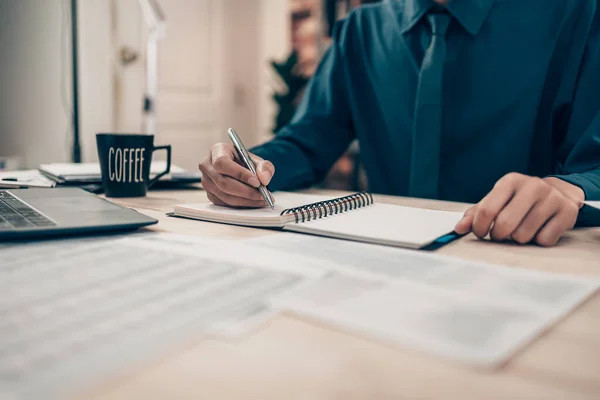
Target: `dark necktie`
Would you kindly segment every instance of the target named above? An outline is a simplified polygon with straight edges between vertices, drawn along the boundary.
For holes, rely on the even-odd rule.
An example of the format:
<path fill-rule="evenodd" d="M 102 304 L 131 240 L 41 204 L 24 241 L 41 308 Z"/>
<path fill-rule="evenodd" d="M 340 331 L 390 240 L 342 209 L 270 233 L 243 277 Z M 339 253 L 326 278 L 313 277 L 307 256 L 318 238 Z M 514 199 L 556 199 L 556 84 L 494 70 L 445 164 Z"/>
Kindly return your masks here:
<path fill-rule="evenodd" d="M 421 67 L 416 96 L 415 111 L 413 125 L 411 171 L 409 185 L 409 195 L 413 197 L 429 198 L 438 199 L 440 163 L 442 116 L 442 90 L 444 62 L 446 58 L 446 44 L 445 37 L 451 18 L 447 13 L 435 13 L 427 16 L 432 32 L 431 42 L 425 53 Z"/>

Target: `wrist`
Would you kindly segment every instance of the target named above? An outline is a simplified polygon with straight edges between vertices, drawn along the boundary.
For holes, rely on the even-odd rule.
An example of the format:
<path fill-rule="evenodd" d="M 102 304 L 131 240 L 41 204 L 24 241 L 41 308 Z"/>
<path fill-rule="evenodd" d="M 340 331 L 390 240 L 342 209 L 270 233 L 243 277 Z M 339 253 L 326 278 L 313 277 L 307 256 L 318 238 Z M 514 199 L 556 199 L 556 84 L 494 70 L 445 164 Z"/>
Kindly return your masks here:
<path fill-rule="evenodd" d="M 560 191 L 579 205 L 581 205 L 585 200 L 585 192 L 578 186 L 572 184 L 561 179 L 554 177 L 543 178 L 545 181 Z"/>

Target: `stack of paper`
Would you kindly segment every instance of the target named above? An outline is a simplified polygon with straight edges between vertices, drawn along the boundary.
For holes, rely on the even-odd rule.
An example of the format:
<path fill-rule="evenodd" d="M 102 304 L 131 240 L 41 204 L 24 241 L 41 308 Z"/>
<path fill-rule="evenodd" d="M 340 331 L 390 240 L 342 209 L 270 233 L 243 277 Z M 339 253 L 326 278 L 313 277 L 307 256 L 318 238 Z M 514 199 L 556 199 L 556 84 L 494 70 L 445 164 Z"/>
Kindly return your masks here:
<path fill-rule="evenodd" d="M 75 390 L 130 370 L 133 366 L 203 337 L 219 337 L 242 334 L 283 310 L 316 319 L 342 330 L 472 364 L 494 365 L 505 360 L 598 289 L 599 281 L 478 263 L 416 251 L 291 233 L 280 233 L 253 240 L 222 241 L 179 235 L 141 233 L 119 238 L 56 240 L 34 243 L 0 245 L 0 294 L 0 394 L 14 397 L 37 398 L 68 397 L 64 389 Z"/>
<path fill-rule="evenodd" d="M 199 239 L 183 236 L 159 234 L 138 234 L 124 238 L 61 240 L 24 244 L 0 245 L 0 294 L 0 398 L 68 398 L 63 389 L 76 390 L 128 371 L 136 364 L 154 359 L 204 337 L 227 336 L 244 333 L 274 315 L 267 299 L 305 281 L 322 277 L 325 271 L 288 262 L 280 265 L 281 253 L 263 250 L 240 244 L 235 245 L 236 252 L 231 252 L 231 243 Z"/>
<path fill-rule="evenodd" d="M 33 187 L 51 188 L 57 184 L 54 181 L 44 176 L 37 170 L 22 170 L 18 171 L 0 171 L 0 188 L 10 188 Z"/>
<path fill-rule="evenodd" d="M 285 252 L 289 260 L 313 259 L 307 263 L 333 271 L 328 277 L 276 298 L 273 304 L 277 308 L 301 314 L 330 324 L 341 329 L 468 363 L 482 365 L 495 365 L 503 362 L 598 289 L 600 282 L 596 280 L 519 269 L 474 262 L 415 251 L 300 235 L 278 234 L 250 241 L 253 245 Z"/>

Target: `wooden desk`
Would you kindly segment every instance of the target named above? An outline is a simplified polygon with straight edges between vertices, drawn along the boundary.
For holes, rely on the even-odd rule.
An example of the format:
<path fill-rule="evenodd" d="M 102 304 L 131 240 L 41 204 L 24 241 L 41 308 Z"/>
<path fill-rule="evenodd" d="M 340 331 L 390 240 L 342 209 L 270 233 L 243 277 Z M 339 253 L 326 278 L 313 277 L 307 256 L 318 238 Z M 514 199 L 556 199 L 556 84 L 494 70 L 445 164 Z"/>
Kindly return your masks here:
<path fill-rule="evenodd" d="M 481 370 L 443 360 L 401 347 L 374 342 L 287 315 L 280 316 L 249 337 L 237 342 L 199 340 L 164 358 L 132 372 L 128 375 L 83 394 L 80 398 L 109 399 L 283 399 L 287 400 L 360 399 L 600 399 L 600 292 L 501 368 L 494 370 Z M 555 248 L 489 243 L 469 236 L 440 249 L 439 253 L 524 268 L 567 273 L 583 276 L 600 277 L 600 228 L 570 231 Z M 152 230 L 216 237 L 251 237 L 278 233 L 269 231 L 163 217 L 177 203 L 198 202 L 207 199 L 202 190 L 153 191 L 146 198 L 112 200 L 118 203 L 135 208 L 161 220 Z M 383 196 L 376 196 L 376 201 L 450 210 L 464 210 L 469 205 Z"/>

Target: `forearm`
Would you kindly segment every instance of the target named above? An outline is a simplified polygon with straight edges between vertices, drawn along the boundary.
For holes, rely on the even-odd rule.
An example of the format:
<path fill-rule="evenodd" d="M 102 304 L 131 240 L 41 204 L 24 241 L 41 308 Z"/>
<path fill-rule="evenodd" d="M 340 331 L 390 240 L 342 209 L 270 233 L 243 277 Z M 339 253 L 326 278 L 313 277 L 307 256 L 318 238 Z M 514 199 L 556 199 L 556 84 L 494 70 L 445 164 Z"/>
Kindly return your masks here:
<path fill-rule="evenodd" d="M 584 54 L 579 68 L 577 81 L 571 104 L 566 134 L 560 133 L 563 138 L 556 152 L 558 161 L 556 171 L 553 176 L 581 189 L 585 200 L 600 200 L 600 73 L 600 9 L 584 14 L 586 20 L 593 18 L 586 35 L 586 44 Z M 579 214 L 577 225 L 600 226 L 600 213 L 588 207 L 582 207 Z M 580 26 L 585 27 L 586 23 Z"/>
<path fill-rule="evenodd" d="M 348 83 L 345 71 L 342 50 L 344 44 L 339 31 L 345 29 L 343 23 L 339 22 L 335 26 L 332 45 L 327 49 L 318 66 L 317 70 L 305 89 L 302 99 L 294 116 L 288 125 L 279 131 L 273 140 L 251 150 L 255 154 L 274 163 L 275 173 L 269 187 L 273 190 L 290 190 L 299 189 L 314 184 L 323 179 L 331 167 L 347 148 L 354 137 L 350 106 L 346 89 Z"/>
<path fill-rule="evenodd" d="M 298 189 L 309 186 L 315 182 L 316 178 L 312 168 L 310 160 L 302 150 L 294 143 L 285 139 L 276 138 L 266 143 L 251 149 L 251 152 L 273 163 L 275 167 L 275 173 L 269 185 L 270 190 L 274 191 L 283 190 L 291 190 Z"/>
<path fill-rule="evenodd" d="M 554 177 L 547 178 L 551 184 L 555 185 L 559 189 L 565 192 L 570 197 L 576 201 L 593 200 L 600 199 L 600 169 L 584 172 L 565 175 L 558 175 Z"/>

